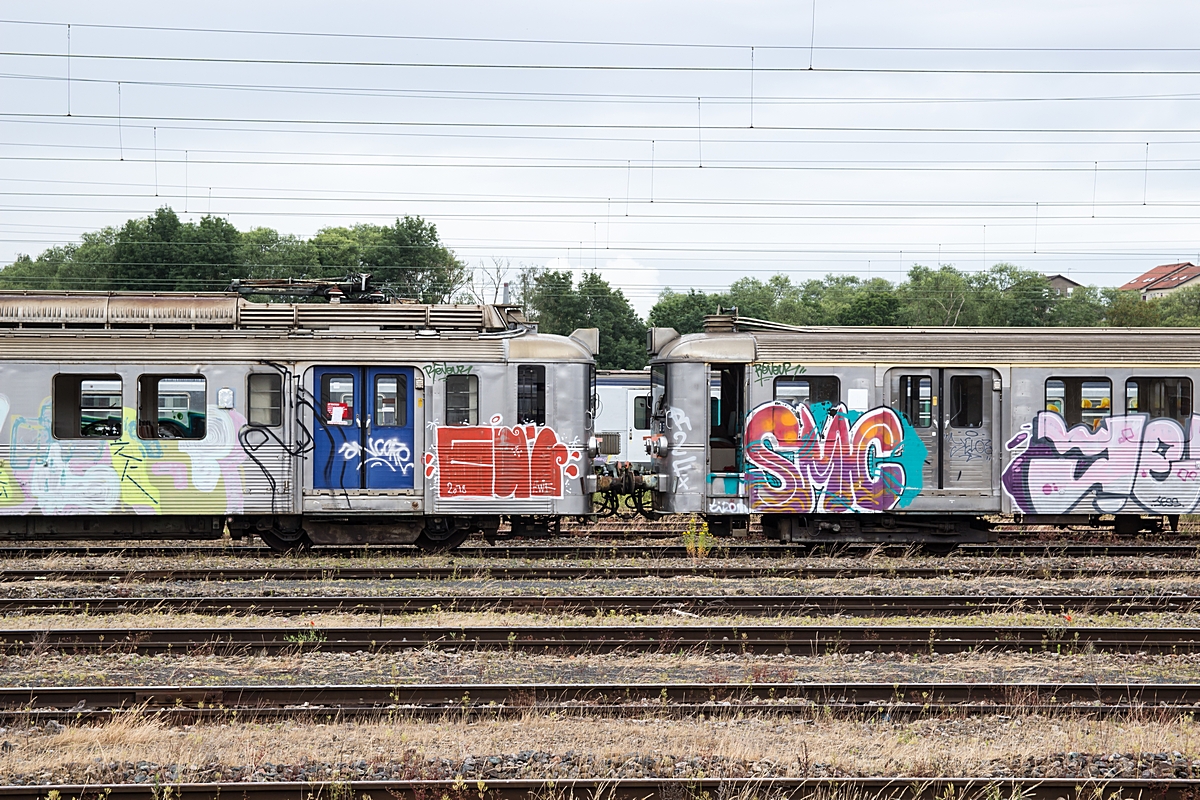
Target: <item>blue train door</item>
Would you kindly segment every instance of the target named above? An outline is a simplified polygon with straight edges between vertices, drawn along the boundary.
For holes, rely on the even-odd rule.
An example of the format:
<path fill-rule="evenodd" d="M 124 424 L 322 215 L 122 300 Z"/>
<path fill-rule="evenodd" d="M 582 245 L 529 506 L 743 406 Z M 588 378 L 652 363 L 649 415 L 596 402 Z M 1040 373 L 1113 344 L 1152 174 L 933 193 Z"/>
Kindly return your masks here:
<path fill-rule="evenodd" d="M 364 421 L 363 465 L 365 489 L 412 489 L 414 485 L 414 460 L 413 368 L 373 367 L 366 369 L 367 415 Z"/>
<path fill-rule="evenodd" d="M 315 391 L 319 416 L 314 422 L 314 488 L 338 490 L 382 489 L 410 489 L 414 487 L 413 368 L 366 368 L 356 367 L 319 367 L 314 370 Z"/>

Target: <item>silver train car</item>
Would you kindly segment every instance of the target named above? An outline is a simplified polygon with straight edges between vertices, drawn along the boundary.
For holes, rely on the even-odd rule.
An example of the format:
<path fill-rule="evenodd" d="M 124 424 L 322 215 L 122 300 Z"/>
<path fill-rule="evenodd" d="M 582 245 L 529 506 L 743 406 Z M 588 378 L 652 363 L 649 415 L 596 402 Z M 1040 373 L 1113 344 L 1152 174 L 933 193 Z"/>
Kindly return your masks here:
<path fill-rule="evenodd" d="M 254 303 L 234 293 L 188 294 L 28 293 L 0 293 L 0 453 L 0 538 L 24 540 L 44 538 L 165 538 L 257 535 L 278 550 L 310 544 L 413 543 L 430 550 L 452 548 L 473 532 L 494 533 L 505 517 L 516 534 L 542 532 L 560 517 L 590 515 L 596 478 L 592 473 L 595 329 L 578 330 L 569 337 L 538 334 L 512 307 L 402 303 Z"/>
<path fill-rule="evenodd" d="M 983 542 L 990 538 L 990 516 L 1010 515 L 1027 524 L 1100 526 L 1126 533 L 1177 526 L 1179 516 L 1200 508 L 1200 417 L 1193 414 L 1194 382 L 1200 378 L 1200 331 L 1179 329 L 978 329 L 796 328 L 727 315 L 707 318 L 705 333 L 681 335 L 670 329 L 651 329 L 650 472 L 644 479 L 659 514 L 704 514 L 715 534 L 744 534 L 751 514 L 761 514 L 765 533 L 782 541 Z M 714 376 L 719 384 L 719 402 L 710 402 L 707 387 Z"/>

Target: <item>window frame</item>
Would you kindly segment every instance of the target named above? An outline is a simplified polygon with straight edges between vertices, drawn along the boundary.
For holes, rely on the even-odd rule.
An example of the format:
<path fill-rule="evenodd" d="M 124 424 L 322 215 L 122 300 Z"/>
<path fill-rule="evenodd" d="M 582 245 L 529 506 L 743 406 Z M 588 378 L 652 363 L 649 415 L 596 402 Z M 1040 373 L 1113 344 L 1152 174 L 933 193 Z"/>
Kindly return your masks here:
<path fill-rule="evenodd" d="M 56 440 L 120 440 L 124 433 L 124 381 L 122 375 L 110 373 L 58 373 L 53 376 L 51 383 L 51 436 Z M 83 420 L 83 383 L 88 382 L 104 382 L 118 382 L 121 402 L 116 408 L 116 433 L 98 434 L 85 434 Z M 94 425 L 115 419 L 110 415 L 103 420 L 96 420 L 88 425 Z M 70 395 L 69 400 L 63 394 Z"/>
<path fill-rule="evenodd" d="M 932 376 L 918 373 L 898 375 L 897 398 L 900 413 L 914 429 L 924 430 L 934 428 L 934 399 Z M 917 408 L 917 412 L 915 416 L 909 413 L 911 403 L 913 399 L 912 392 L 905 389 L 907 383 L 916 382 L 917 391 L 915 401 Z M 925 411 L 921 409 L 922 398 L 920 392 L 923 383 L 927 385 L 929 390 L 928 401 L 928 407 Z M 921 424 L 923 414 L 927 418 L 925 422 Z"/>
<path fill-rule="evenodd" d="M 1123 408 L 1126 414 L 1147 414 L 1150 419 L 1172 419 L 1183 426 L 1195 411 L 1194 383 L 1190 377 L 1177 375 L 1154 376 L 1138 375 L 1131 375 L 1125 379 L 1125 396 Z M 1162 382 L 1175 381 L 1187 386 L 1186 411 L 1177 408 L 1177 414 L 1152 416 L 1149 411 L 1144 411 L 1140 407 L 1131 411 L 1129 407 L 1129 392 L 1131 383 L 1136 387 L 1139 406 L 1141 405 L 1141 382 L 1156 381 Z"/>
<path fill-rule="evenodd" d="M 776 377 L 772 384 L 772 390 L 773 400 L 780 401 L 779 390 L 781 383 L 789 384 L 807 383 L 809 399 L 800 401 L 810 406 L 814 403 L 830 403 L 835 406 L 841 402 L 841 382 L 839 377 L 835 375 L 806 375 L 800 376 L 793 375 Z M 814 393 L 814 382 L 819 382 L 827 385 L 831 382 L 834 389 L 834 399 L 813 399 Z M 790 402 L 786 400 L 782 402 Z"/>
<path fill-rule="evenodd" d="M 359 376 L 351 372 L 340 373 L 328 372 L 321 375 L 320 396 L 320 415 L 324 424 L 339 427 L 355 427 L 355 419 L 358 409 L 354 404 L 356 401 L 355 396 L 358 392 L 358 382 Z M 334 422 L 328 410 L 330 402 L 332 383 L 334 379 L 347 379 L 352 383 L 350 414 L 344 422 Z"/>
<path fill-rule="evenodd" d="M 283 426 L 283 376 L 276 372 L 249 372 L 247 376 L 247 404 L 246 411 L 247 423 L 252 426 L 273 428 Z M 261 422 L 254 419 L 256 407 L 254 403 L 255 396 L 265 393 L 260 390 L 256 392 L 254 385 L 256 379 L 275 380 L 277 388 L 273 391 L 269 390 L 265 394 L 272 395 L 277 395 L 278 403 L 272 406 L 259 406 L 274 412 L 275 422 Z"/>
<path fill-rule="evenodd" d="M 444 421 L 447 426 L 467 426 L 478 425 L 479 398 L 478 385 L 478 376 L 473 373 L 446 375 L 444 382 Z M 455 391 L 454 395 L 465 395 L 467 399 L 467 406 L 463 409 L 452 409 L 450 404 L 451 390 L 451 380 L 457 383 L 462 379 L 466 379 L 467 390 L 465 392 Z M 459 421 L 451 421 L 451 410 L 456 411 L 466 411 L 466 419 Z"/>
<path fill-rule="evenodd" d="M 545 364 L 517 364 L 516 398 L 517 424 L 542 426 L 546 425 L 546 401 L 547 389 Z M 527 382 L 526 377 L 531 374 L 534 378 L 532 383 Z M 531 413 L 528 406 L 531 401 L 533 407 Z"/>
<path fill-rule="evenodd" d="M 649 431 L 651 428 L 651 399 L 649 394 L 639 394 L 634 397 L 633 417 L 632 426 L 634 430 L 643 431 Z M 643 421 L 643 425 L 638 424 Z M 641 407 L 639 412 L 639 404 Z"/>
<path fill-rule="evenodd" d="M 1060 415 L 1069 427 L 1080 425 L 1086 425 L 1094 430 L 1098 428 L 1102 418 L 1111 418 L 1113 414 L 1114 387 L 1112 378 L 1105 376 L 1075 376 L 1051 375 L 1043 382 L 1043 409 Z M 1107 383 L 1109 405 L 1107 409 L 1102 406 L 1095 408 L 1089 406 L 1085 409 L 1082 405 L 1084 386 L 1090 384 Z M 1049 385 L 1053 380 L 1063 384 L 1062 410 L 1056 410 L 1050 407 L 1051 398 Z M 1077 383 L 1080 403 L 1077 408 L 1071 409 L 1067 399 L 1074 393 L 1068 386 L 1069 382 Z M 1094 422 L 1088 419 L 1087 416 L 1094 418 Z"/>
<path fill-rule="evenodd" d="M 978 375 L 950 375 L 948 394 L 950 403 L 949 413 L 945 417 L 947 427 L 965 430 L 980 429 L 984 427 L 984 420 L 986 416 L 984 412 L 984 396 L 985 390 L 983 377 Z M 978 409 L 973 409 L 970 404 L 970 399 L 959 408 L 954 407 L 958 399 L 956 395 L 956 387 L 972 380 L 978 384 L 978 392 L 976 396 L 978 403 Z M 976 420 L 975 424 L 959 424 L 955 418 L 966 415 L 975 410 L 977 415 L 969 418 Z"/>
<path fill-rule="evenodd" d="M 207 438 L 208 396 L 209 383 L 204 373 L 145 373 L 137 377 L 137 435 L 140 440 L 177 440 L 198 441 Z M 192 413 L 190 395 L 188 402 L 188 435 L 176 436 L 161 436 L 163 419 L 161 413 L 162 381 L 203 381 L 203 409 L 199 417 L 202 421 L 202 430 L 198 436 L 192 433 L 195 423 Z M 154 409 L 154 418 L 152 422 L 146 420 L 146 411 L 151 404 Z M 153 386 L 153 391 L 148 390 L 147 386 Z M 178 426 L 177 422 L 171 420 L 172 424 Z"/>
<path fill-rule="evenodd" d="M 370 428 L 405 428 L 408 424 L 408 382 L 407 375 L 400 373 L 381 372 L 375 374 L 371 383 L 371 388 L 373 395 L 372 409 L 373 413 Z M 397 420 L 392 424 L 383 424 L 379 422 L 379 383 L 381 379 L 394 379 L 396 383 L 396 407 L 393 413 Z"/>

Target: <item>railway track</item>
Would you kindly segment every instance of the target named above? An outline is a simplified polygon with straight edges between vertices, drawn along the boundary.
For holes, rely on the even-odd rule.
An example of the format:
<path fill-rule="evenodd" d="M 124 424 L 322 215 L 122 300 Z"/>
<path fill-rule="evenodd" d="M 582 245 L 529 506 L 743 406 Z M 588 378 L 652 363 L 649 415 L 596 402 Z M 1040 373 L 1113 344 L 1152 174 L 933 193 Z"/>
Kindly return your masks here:
<path fill-rule="evenodd" d="M 501 595 L 374 596 L 322 597 L 273 595 L 238 597 L 98 597 L 0 598 L 0 614 L 106 614 L 157 611 L 161 612 L 289 614 L 324 613 L 397 614 L 436 611 L 494 611 L 518 613 L 636 613 L 733 614 L 764 617 L 788 615 L 846 615 L 879 616 L 927 614 L 973 614 L 999 612 L 1089 613 L 1119 613 L 1180 612 L 1200 609 L 1200 596 L 1140 595 L 975 596 L 971 595 L 781 595 L 637 596 L 591 595 L 587 596 Z"/>
<path fill-rule="evenodd" d="M 77 653 L 100 652 L 155 654 L 225 654 L 312 651 L 349 652 L 392 652 L 425 648 L 562 653 L 643 652 L 691 652 L 824 654 L 862 652 L 947 653 L 974 651 L 1014 651 L 1060 653 L 1101 652 L 1178 654 L 1200 652 L 1200 629 L 1119 627 L 782 625 L 770 626 L 636 626 L 342 627 L 292 626 L 286 627 L 222 628 L 138 628 L 18 629 L 0 630 L 0 651 L 8 653 L 36 653 L 52 650 Z"/>
<path fill-rule="evenodd" d="M 1197 576 L 1197 570 L 1183 567 L 1124 566 L 1115 564 L 1079 565 L 990 565 L 986 566 L 865 564 L 833 566 L 769 563 L 754 565 L 729 565 L 703 559 L 682 563 L 653 563 L 630 565 L 513 566 L 454 562 L 445 565 L 331 566 L 178 567 L 160 568 L 67 568 L 55 566 L 0 570 L 0 582 L 18 582 L 49 579 L 84 582 L 132 581 L 149 582 L 174 581 L 220 582 L 262 580 L 438 580 L 480 578 L 523 580 L 627 579 L 651 577 L 781 578 L 804 579 L 874 577 L 907 578 L 957 578 L 1000 577 L 1039 579 L 1108 578 L 1164 578 Z"/>
<path fill-rule="evenodd" d="M 1200 779 L 977 778 L 892 778 L 757 778 L 749 779 L 695 778 L 511 780 L 503 779 L 471 780 L 293 782 L 179 783 L 104 784 L 0 786 L 0 800 L 44 800 L 48 795 L 69 800 L 160 800 L 168 789 L 173 800 L 211 800 L 219 796 L 256 800 L 305 800 L 365 797 L 423 800 L 442 797 L 451 800 L 678 800 L 698 798 L 760 798 L 764 800 L 787 800 L 817 797 L 835 797 L 847 800 L 987 800 L 1010 797 L 1025 800 L 1095 800 L 1102 797 L 1165 800 L 1193 800 L 1200 792 Z"/>
<path fill-rule="evenodd" d="M 448 714 L 496 717 L 521 715 L 534 711 L 611 717 L 653 714 L 723 716 L 749 713 L 869 715 L 897 718 L 929 717 L 947 713 L 984 714 L 1036 713 L 1117 717 L 1137 712 L 1165 715 L 1195 713 L 1200 703 L 1200 684 L 1101 684 L 841 683 L 667 684 L 495 684 L 251 686 L 77 686 L 0 689 L 0 718 L 5 724 L 42 723 L 49 719 L 100 723 L 124 714 L 154 713 L 177 725 L 207 720 L 304 718 L 347 719 L 390 717 L 438 718 Z"/>
<path fill-rule="evenodd" d="M 175 545 L 41 545 L 35 546 L 0 546 L 0 558 L 40 558 L 52 556 L 119 556 L 132 558 L 165 557 L 278 558 L 279 554 L 265 547 L 255 546 Z M 954 549 L 953 555 L 992 557 L 1091 557 L 1152 556 L 1186 558 L 1200 558 L 1200 540 L 1193 544 L 1063 543 L 961 545 Z M 677 559 L 692 556 L 684 545 L 608 544 L 462 546 L 453 551 L 452 557 L 507 559 L 601 559 L 634 558 Z M 852 544 L 809 546 L 794 544 L 731 544 L 723 541 L 706 552 L 705 559 L 754 557 L 761 558 L 789 558 L 813 555 L 863 556 L 871 554 L 900 555 L 913 551 L 909 546 Z M 308 551 L 311 556 L 359 557 L 425 555 L 414 547 L 374 545 L 353 547 L 322 546 Z"/>

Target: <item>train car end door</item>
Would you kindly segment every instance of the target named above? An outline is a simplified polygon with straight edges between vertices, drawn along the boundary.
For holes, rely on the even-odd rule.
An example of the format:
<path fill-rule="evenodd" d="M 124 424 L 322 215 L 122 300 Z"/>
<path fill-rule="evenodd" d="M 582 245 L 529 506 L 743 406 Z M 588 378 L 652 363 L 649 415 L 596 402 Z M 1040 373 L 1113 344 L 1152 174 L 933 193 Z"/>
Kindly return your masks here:
<path fill-rule="evenodd" d="M 412 368 L 374 367 L 367 369 L 365 385 L 368 402 L 364 421 L 362 458 L 364 478 L 364 488 L 376 490 L 401 490 L 414 488 L 414 377 Z"/>

